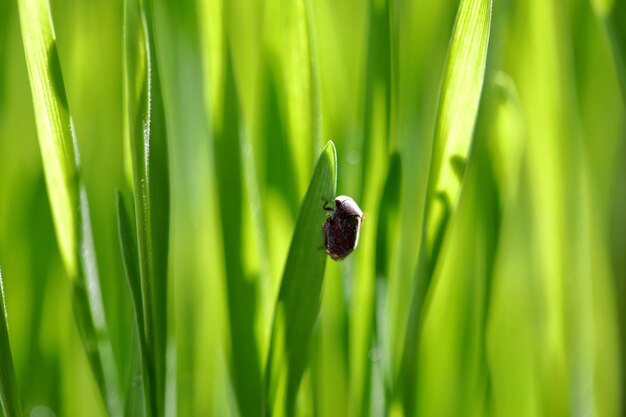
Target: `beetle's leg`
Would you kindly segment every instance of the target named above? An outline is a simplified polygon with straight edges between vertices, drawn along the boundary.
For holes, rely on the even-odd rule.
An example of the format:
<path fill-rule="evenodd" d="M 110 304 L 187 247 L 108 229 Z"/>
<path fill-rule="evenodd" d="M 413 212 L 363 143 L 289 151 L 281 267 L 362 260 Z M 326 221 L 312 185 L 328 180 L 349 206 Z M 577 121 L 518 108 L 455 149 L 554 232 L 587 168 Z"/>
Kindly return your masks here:
<path fill-rule="evenodd" d="M 323 244 L 317 249 L 323 250 L 327 250 L 326 245 L 327 247 L 328 242 L 329 224 L 327 220 L 322 226 L 321 230 L 322 234 Z M 329 216 L 331 215 L 326 214 Z"/>
<path fill-rule="evenodd" d="M 334 211 L 334 208 L 329 207 L 329 203 L 330 204 L 333 202 L 323 196 L 321 198 L 324 203 L 322 207 L 323 210 L 328 211 Z"/>

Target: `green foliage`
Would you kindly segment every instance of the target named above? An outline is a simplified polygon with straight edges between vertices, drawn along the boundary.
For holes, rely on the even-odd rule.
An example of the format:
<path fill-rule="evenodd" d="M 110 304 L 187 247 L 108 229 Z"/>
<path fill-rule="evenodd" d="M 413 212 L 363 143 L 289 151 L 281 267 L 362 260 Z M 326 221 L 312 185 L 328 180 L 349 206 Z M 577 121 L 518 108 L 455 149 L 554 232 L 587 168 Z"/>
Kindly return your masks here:
<path fill-rule="evenodd" d="M 5 316 L 0 329 L 0 396 L 4 415 L 23 414 L 77 416 L 486 416 L 623 415 L 626 395 L 626 192 L 622 157 L 626 152 L 624 0 L 435 1 L 357 0 L 128 0 L 108 3 L 67 0 L 0 1 L 0 262 L 6 277 L 1 307 L 10 313 L 10 339 Z M 321 205 L 339 194 L 351 195 L 365 213 L 357 249 L 341 262 L 327 261 L 321 230 L 326 214 Z"/>

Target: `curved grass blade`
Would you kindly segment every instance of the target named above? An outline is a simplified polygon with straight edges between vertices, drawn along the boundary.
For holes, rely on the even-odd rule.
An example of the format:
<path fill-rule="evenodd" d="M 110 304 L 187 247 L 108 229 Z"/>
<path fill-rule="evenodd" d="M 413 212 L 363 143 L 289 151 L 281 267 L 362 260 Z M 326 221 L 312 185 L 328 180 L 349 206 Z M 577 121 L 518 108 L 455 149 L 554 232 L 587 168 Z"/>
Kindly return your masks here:
<path fill-rule="evenodd" d="M 125 5 L 125 43 L 124 47 L 126 119 L 130 143 L 133 177 L 138 255 L 143 316 L 143 335 L 147 358 L 143 359 L 149 367 L 150 380 L 146 382 L 152 403 L 147 409 L 157 416 L 163 415 L 165 404 L 167 317 L 167 286 L 169 227 L 169 185 L 166 131 L 164 109 L 156 57 L 151 7 L 151 1 L 126 0 Z"/>
<path fill-rule="evenodd" d="M 414 289 L 403 354 L 400 381 L 406 415 L 413 415 L 416 363 L 424 301 L 434 273 L 443 239 L 451 217 L 457 208 L 463 181 L 465 167 L 471 146 L 484 78 L 491 22 L 491 0 L 462 0 L 459 6 L 445 67 L 436 122 L 424 220 L 422 234 L 422 245 L 416 271 L 417 277 Z"/>
<path fill-rule="evenodd" d="M 332 141 L 326 145 L 319 157 L 305 197 L 302 203 L 287 260 L 275 311 L 272 333 L 272 337 L 266 370 L 268 413 L 274 416 L 292 416 L 295 412 L 295 401 L 301 379 L 308 363 L 309 343 L 315 322 L 319 313 L 322 284 L 327 255 L 323 249 L 321 229 L 325 219 L 325 213 L 322 209 L 323 201 L 335 198 L 337 177 L 337 160 L 335 147 Z"/>
<path fill-rule="evenodd" d="M 468 158 L 483 84 L 489 37 L 491 17 L 491 0 L 463 0 L 460 4 L 451 43 L 443 80 L 435 132 L 427 198 L 426 229 L 426 249 L 431 271 L 434 266 L 450 216 L 457 207 L 460 194 L 465 166 Z"/>
<path fill-rule="evenodd" d="M 86 194 L 81 180 L 77 145 L 69 110 L 56 46 L 56 42 L 49 4 L 47 0 L 18 0 L 21 30 L 36 120 L 39 143 L 57 239 L 65 269 L 72 282 L 74 310 L 79 329 L 93 372 L 110 415 L 117 416 L 121 414 L 117 370 L 107 329 L 92 238 Z"/>
<path fill-rule="evenodd" d="M 7 417 L 18 417 L 22 415 L 19 399 L 19 396 L 9 339 L 8 328 L 8 319 L 5 301 L 3 278 L 0 269 L 0 401 L 4 415 Z"/>

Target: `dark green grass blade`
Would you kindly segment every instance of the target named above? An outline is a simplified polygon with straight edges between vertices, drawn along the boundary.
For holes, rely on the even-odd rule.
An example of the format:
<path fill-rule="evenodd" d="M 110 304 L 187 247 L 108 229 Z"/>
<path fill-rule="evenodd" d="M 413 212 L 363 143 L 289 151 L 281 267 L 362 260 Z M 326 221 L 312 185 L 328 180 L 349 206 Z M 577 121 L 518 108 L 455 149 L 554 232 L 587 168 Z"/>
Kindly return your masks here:
<path fill-rule="evenodd" d="M 8 320 L 5 300 L 3 279 L 1 269 L 0 271 L 0 401 L 5 417 L 17 417 L 21 416 L 21 409 L 19 401 L 19 395 L 9 340 L 8 327 Z"/>
<path fill-rule="evenodd" d="M 155 393 L 149 390 L 149 382 L 153 377 L 149 374 L 150 370 L 146 342 L 144 337 L 145 333 L 140 275 L 137 258 L 138 252 L 137 245 L 133 233 L 136 228 L 131 226 L 131 221 L 128 216 L 122 195 L 118 192 L 116 196 L 116 203 L 119 239 L 126 278 L 132 298 L 133 310 L 138 336 L 138 344 L 139 366 L 135 367 L 134 371 L 138 371 L 139 375 L 132 375 L 129 389 L 132 393 L 131 398 L 127 400 L 126 409 L 134 410 L 135 413 L 143 409 L 148 416 L 154 415 L 152 408 L 155 401 L 153 397 Z M 137 376 L 141 382 L 135 383 Z M 134 390 L 142 392 L 140 395 Z M 128 404 L 131 400 L 134 404 Z"/>
<path fill-rule="evenodd" d="M 393 250 L 394 237 L 397 236 L 397 225 L 393 222 L 399 217 L 399 211 L 402 179 L 401 158 L 399 152 L 394 152 L 390 158 L 389 167 L 385 184 L 379 203 L 379 217 L 377 227 L 376 254 L 376 262 L 375 266 L 377 279 L 386 279 L 389 275 L 391 253 Z"/>
<path fill-rule="evenodd" d="M 390 22 L 391 0 L 384 2 L 384 7 L 380 7 L 376 2 L 370 2 L 370 26 L 369 31 L 365 89 L 364 112 L 363 118 L 364 122 L 363 142 L 361 146 L 364 161 L 361 165 L 361 181 L 359 193 L 356 198 L 362 201 L 366 193 L 367 184 L 365 180 L 368 176 L 375 157 L 375 147 L 373 143 L 376 139 L 372 124 L 375 116 L 375 95 L 378 89 L 384 94 L 385 124 L 385 132 L 387 132 L 391 113 L 391 79 Z"/>
<path fill-rule="evenodd" d="M 125 69 L 127 117 L 132 162 L 139 265 L 144 326 L 143 335 L 151 380 L 145 382 L 150 385 L 152 404 L 150 408 L 157 417 L 164 412 L 167 320 L 167 288 L 169 225 L 169 182 L 165 118 L 158 71 L 150 6 L 150 2 L 142 3 L 132 0 L 127 0 L 125 4 Z"/>
<path fill-rule="evenodd" d="M 623 98 L 626 102 L 626 2 L 618 0 L 589 0 L 595 11 L 602 21 L 608 33 L 613 51 L 614 60 L 618 75 Z"/>
<path fill-rule="evenodd" d="M 374 371 L 378 377 L 378 389 L 375 384 L 371 389 L 383 390 L 379 394 L 383 401 L 385 411 L 390 403 L 386 400 L 391 388 L 390 383 L 387 379 L 390 374 L 390 364 L 386 361 L 389 356 L 388 335 L 388 313 L 389 309 L 387 303 L 389 279 L 392 272 L 392 255 L 398 247 L 397 242 L 399 227 L 402 179 L 401 155 L 395 151 L 391 156 L 386 181 L 379 202 L 379 212 L 376 235 L 375 267 L 376 287 L 372 322 L 374 331 L 372 344 L 381 359 L 371 365 L 379 368 Z M 363 400 L 369 402 L 369 397 Z M 364 410 L 367 404 L 363 404 Z"/>
<path fill-rule="evenodd" d="M 240 109 L 239 97 L 236 89 L 232 64 L 229 53 L 227 53 L 225 65 L 225 80 L 222 111 L 223 117 L 221 128 L 216 132 L 214 142 L 215 164 L 220 215 L 222 226 L 226 273 L 226 283 L 231 339 L 231 368 L 233 375 L 235 392 L 241 416 L 257 416 L 262 414 L 263 406 L 261 368 L 260 356 L 256 338 L 254 324 L 257 311 L 257 284 L 244 272 L 243 263 L 246 252 L 244 241 L 243 219 L 244 181 L 243 175 L 244 169 L 241 152 Z"/>
<path fill-rule="evenodd" d="M 337 163 L 335 145 L 330 141 L 323 150 L 318 160 L 306 194 L 302 203 L 287 260 L 275 311 L 266 375 L 268 398 L 268 411 L 272 416 L 295 415 L 295 401 L 301 379 L 307 365 L 310 338 L 320 309 L 321 291 L 327 255 L 324 250 L 321 228 L 325 220 L 325 213 L 322 209 L 323 201 L 334 199 L 336 192 Z"/>
<path fill-rule="evenodd" d="M 75 316 L 87 355 L 104 401 L 111 415 L 116 416 L 121 414 L 116 364 L 114 360 L 106 323 L 93 244 L 88 203 L 80 172 L 78 150 L 65 91 L 48 0 L 19 0 L 18 4 L 21 30 L 35 114 L 39 143 L 58 244 L 66 272 L 70 278 L 73 292 L 72 300 Z"/>
<path fill-rule="evenodd" d="M 416 273 L 417 277 L 413 293 L 407 331 L 405 339 L 400 381 L 405 411 L 409 416 L 413 414 L 417 352 L 424 303 L 437 262 L 441 246 L 452 215 L 456 210 L 461 192 L 465 166 L 469 155 L 483 84 L 491 22 L 491 0 L 462 0 L 459 7 L 448 53 L 439 100 L 426 202 L 426 212 L 423 225 L 421 247 Z"/>

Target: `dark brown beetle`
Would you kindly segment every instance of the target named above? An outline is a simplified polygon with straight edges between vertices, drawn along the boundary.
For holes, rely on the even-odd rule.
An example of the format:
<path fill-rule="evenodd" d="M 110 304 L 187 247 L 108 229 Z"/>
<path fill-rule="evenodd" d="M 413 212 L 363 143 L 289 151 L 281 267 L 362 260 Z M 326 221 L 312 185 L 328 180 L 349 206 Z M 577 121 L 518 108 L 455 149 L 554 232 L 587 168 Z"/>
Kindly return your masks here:
<path fill-rule="evenodd" d="M 333 212 L 332 214 L 328 213 L 326 221 L 322 228 L 322 232 L 326 251 L 334 261 L 341 260 L 351 253 L 358 246 L 360 228 L 363 216 L 363 213 L 354 200 L 347 196 L 339 196 L 335 198 L 335 209 L 328 207 L 328 202 L 325 202 L 322 208 L 327 211 Z"/>

